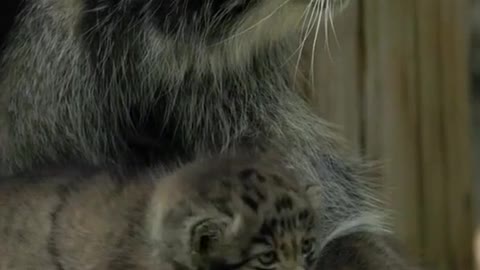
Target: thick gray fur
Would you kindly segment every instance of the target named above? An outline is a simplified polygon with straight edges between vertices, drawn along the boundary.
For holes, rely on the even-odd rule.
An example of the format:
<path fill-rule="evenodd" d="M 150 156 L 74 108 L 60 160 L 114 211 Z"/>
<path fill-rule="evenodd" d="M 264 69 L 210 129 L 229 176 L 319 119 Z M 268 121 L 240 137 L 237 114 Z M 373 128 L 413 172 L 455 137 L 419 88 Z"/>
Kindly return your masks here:
<path fill-rule="evenodd" d="M 204 1 L 194 17 L 186 12 L 193 0 L 174 0 L 172 6 L 184 4 L 185 14 L 178 6 L 175 14 L 162 13 L 157 0 L 121 0 L 117 1 L 95 0 L 27 0 L 9 36 L 1 59 L 0 74 L 0 173 L 10 174 L 44 165 L 78 163 L 99 166 L 121 166 L 134 163 L 165 162 L 192 159 L 225 150 L 252 146 L 280 151 L 286 158 L 285 163 L 295 169 L 305 184 L 314 184 L 316 206 L 321 215 L 321 235 L 325 245 L 338 238 L 355 232 L 388 233 L 384 220 L 385 211 L 379 204 L 364 175 L 366 168 L 363 163 L 343 155 L 337 137 L 321 119 L 315 115 L 298 91 L 293 88 L 294 67 L 289 62 L 301 42 L 302 15 L 308 6 L 313 7 L 307 15 L 306 26 L 312 25 L 342 4 L 341 0 L 252 0 L 236 18 L 227 13 L 249 1 L 229 0 Z M 144 154 L 133 146 L 136 139 L 155 143 L 147 143 L 152 153 Z M 224 9 L 212 16 L 210 8 L 214 3 L 223 2 Z"/>

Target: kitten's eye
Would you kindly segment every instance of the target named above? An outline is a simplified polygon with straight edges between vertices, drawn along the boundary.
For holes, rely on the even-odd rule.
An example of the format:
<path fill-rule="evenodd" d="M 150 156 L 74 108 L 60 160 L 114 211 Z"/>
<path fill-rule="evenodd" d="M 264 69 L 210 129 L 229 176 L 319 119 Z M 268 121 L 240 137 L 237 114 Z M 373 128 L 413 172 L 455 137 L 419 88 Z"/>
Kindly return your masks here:
<path fill-rule="evenodd" d="M 312 239 L 304 239 L 302 243 L 302 252 L 303 254 L 307 254 L 313 251 L 314 247 L 314 240 Z"/>
<path fill-rule="evenodd" d="M 274 264 L 277 260 L 277 257 L 276 252 L 272 251 L 268 251 L 270 252 L 266 252 L 258 256 L 258 260 L 262 265 L 267 266 Z"/>

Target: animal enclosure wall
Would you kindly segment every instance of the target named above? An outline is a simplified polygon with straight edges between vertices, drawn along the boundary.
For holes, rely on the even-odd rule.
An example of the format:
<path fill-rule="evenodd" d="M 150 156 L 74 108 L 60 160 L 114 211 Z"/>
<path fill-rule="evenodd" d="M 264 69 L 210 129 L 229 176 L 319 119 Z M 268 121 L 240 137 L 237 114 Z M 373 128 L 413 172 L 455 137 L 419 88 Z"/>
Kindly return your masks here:
<path fill-rule="evenodd" d="M 390 189 L 385 196 L 396 212 L 395 228 L 412 252 L 420 256 L 427 269 L 454 270 L 464 270 L 473 269 L 472 241 L 473 237 L 472 203 L 472 169 L 469 113 L 468 26 L 468 0 L 354 0 L 352 5 L 335 20 L 336 41 L 331 30 L 327 50 L 324 42 L 317 42 L 316 50 L 305 53 L 304 62 L 308 64 L 314 54 L 313 85 L 309 98 L 318 114 L 339 125 L 355 150 L 371 159 L 382 161 L 383 180 Z"/>

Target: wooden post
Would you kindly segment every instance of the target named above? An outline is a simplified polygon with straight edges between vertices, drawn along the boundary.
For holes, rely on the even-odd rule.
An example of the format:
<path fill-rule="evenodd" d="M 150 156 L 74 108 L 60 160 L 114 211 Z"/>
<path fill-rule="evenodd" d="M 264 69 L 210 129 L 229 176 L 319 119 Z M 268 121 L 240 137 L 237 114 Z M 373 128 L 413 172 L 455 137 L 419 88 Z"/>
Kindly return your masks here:
<path fill-rule="evenodd" d="M 342 126 L 346 136 L 356 148 L 370 158 L 384 162 L 384 179 L 388 188 L 386 197 L 396 212 L 395 229 L 414 254 L 420 255 L 428 268 L 446 270 L 472 270 L 473 213 L 471 207 L 472 173 L 469 111 L 468 58 L 468 20 L 467 0 L 359 0 L 337 19 L 336 27 L 339 43 L 330 42 L 330 58 L 323 42 L 319 42 L 316 49 L 314 81 L 315 90 L 311 97 L 317 112 L 326 119 Z"/>

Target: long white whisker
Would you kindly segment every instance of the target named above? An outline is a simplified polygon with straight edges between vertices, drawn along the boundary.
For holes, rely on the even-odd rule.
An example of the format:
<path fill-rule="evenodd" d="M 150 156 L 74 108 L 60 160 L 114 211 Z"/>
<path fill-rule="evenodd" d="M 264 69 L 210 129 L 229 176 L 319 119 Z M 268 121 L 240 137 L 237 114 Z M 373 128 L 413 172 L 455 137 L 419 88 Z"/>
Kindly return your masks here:
<path fill-rule="evenodd" d="M 311 1 L 307 6 L 301 17 L 302 25 L 299 29 L 301 29 L 302 32 L 300 36 L 301 38 L 299 44 L 295 50 L 289 56 L 285 58 L 285 62 L 281 65 L 282 67 L 289 62 L 289 61 L 294 55 L 300 51 L 301 51 L 302 47 L 307 39 L 308 39 L 308 31 L 303 32 L 307 23 L 307 20 L 311 10 L 312 2 L 314 0 L 309 0 Z"/>
<path fill-rule="evenodd" d="M 314 68 L 315 62 L 316 50 L 318 39 L 320 27 L 323 19 L 324 12 L 326 5 L 326 1 L 328 0 L 322 0 L 320 5 L 319 6 L 319 15 L 316 26 L 316 30 L 314 39 L 313 43 L 310 67 L 310 72 L 312 87 L 315 88 L 315 83 Z"/>
<path fill-rule="evenodd" d="M 333 61 L 333 59 L 330 47 L 330 39 L 329 30 L 330 32 L 329 26 L 333 19 L 332 12 L 331 1 L 327 1 L 326 6 L 326 12 L 324 20 L 325 44 L 325 47 L 327 51 L 330 61 Z"/>
<path fill-rule="evenodd" d="M 311 15 L 307 25 L 306 30 L 303 34 L 304 35 L 302 39 L 301 43 L 299 47 L 300 49 L 298 53 L 298 55 L 297 62 L 295 67 L 294 78 L 297 78 L 299 68 L 302 56 L 302 55 L 306 42 L 314 28 L 314 20 L 313 20 L 317 14 L 316 11 L 319 4 L 319 2 L 313 2 L 316 0 L 312 0 L 309 4 L 309 8 L 311 11 Z M 311 4 L 314 3 L 313 5 Z"/>
<path fill-rule="evenodd" d="M 333 36 L 334 36 L 335 42 L 338 48 L 339 46 L 340 48 L 340 42 L 339 42 L 335 27 L 333 16 L 333 11 L 328 14 L 330 14 L 329 19 L 332 32 Z"/>
<path fill-rule="evenodd" d="M 310 0 L 309 4 L 306 7 L 299 21 L 303 22 L 302 23 L 301 27 L 299 28 L 302 32 L 305 28 L 305 26 L 308 18 L 311 13 L 312 8 L 313 0 Z M 310 18 L 312 17 L 311 15 Z"/>

